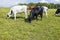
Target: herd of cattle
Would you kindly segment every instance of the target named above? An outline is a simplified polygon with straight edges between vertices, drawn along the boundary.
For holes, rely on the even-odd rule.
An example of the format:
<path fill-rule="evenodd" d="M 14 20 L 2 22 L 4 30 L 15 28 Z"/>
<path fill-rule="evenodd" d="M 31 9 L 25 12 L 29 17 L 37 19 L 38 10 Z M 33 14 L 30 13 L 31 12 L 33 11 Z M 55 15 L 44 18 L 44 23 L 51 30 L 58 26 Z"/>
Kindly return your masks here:
<path fill-rule="evenodd" d="M 31 22 L 34 18 L 35 16 L 37 20 L 37 16 L 40 15 L 42 21 L 43 12 L 44 13 L 46 13 L 46 17 L 48 17 L 47 10 L 48 12 L 48 7 L 44 6 L 36 6 L 32 8 L 31 9 L 30 13 L 31 14 L 27 15 L 29 7 L 25 6 L 27 5 L 22 5 L 20 6 L 21 5 L 15 6 L 12 7 L 7 15 L 8 19 L 9 18 L 13 15 L 12 14 L 14 15 L 14 20 L 16 20 L 16 14 L 19 13 L 24 12 L 25 14 L 25 21 Z M 60 12 L 60 8 L 58 8 L 55 13 L 55 15 L 59 14 Z"/>

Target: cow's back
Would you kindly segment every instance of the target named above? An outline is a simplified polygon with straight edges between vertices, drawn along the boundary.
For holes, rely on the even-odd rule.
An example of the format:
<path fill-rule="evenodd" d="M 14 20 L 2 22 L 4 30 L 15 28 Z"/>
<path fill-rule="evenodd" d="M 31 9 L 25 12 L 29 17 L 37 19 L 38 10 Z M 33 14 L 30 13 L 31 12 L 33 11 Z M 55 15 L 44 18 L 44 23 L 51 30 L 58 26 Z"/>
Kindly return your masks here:
<path fill-rule="evenodd" d="M 27 6 L 23 5 L 19 5 L 21 6 L 15 6 L 11 8 L 11 10 L 19 12 L 23 12 L 23 11 L 27 10 Z"/>
<path fill-rule="evenodd" d="M 32 8 L 30 13 L 36 14 L 36 15 L 41 13 L 42 11 L 43 13 L 43 7 L 38 6 L 34 8 Z"/>

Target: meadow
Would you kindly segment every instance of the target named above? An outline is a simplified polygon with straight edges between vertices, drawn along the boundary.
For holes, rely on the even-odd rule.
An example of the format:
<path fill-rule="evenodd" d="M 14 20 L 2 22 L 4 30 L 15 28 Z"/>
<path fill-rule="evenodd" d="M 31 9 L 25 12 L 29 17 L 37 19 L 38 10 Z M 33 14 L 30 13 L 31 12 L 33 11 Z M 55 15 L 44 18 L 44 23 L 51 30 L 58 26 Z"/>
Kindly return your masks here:
<path fill-rule="evenodd" d="M 16 22 L 13 18 L 13 16 L 9 19 L 7 19 L 7 13 L 9 12 L 10 8 L 0 8 L 0 40 L 60 40 L 60 13 L 58 16 L 54 16 L 54 14 L 56 10 L 57 9 L 49 9 L 48 12 L 48 19 L 44 13 L 43 18 L 41 22 L 40 17 L 38 17 L 38 20 L 33 20 L 31 23 L 25 22 L 24 18 L 25 20 L 24 15 L 25 14 L 17 14 L 17 19 Z M 29 14 L 29 13 L 28 12 L 28 14 Z"/>

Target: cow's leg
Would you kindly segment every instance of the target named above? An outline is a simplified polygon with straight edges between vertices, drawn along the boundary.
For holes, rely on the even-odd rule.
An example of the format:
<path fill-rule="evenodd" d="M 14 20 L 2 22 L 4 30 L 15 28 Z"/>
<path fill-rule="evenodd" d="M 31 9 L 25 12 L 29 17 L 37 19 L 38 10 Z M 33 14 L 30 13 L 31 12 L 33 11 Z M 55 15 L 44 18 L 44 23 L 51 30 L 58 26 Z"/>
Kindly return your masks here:
<path fill-rule="evenodd" d="M 16 13 L 14 13 L 14 20 L 16 20 Z"/>
<path fill-rule="evenodd" d="M 44 13 L 46 13 L 46 17 L 48 17 L 47 11 Z"/>
<path fill-rule="evenodd" d="M 27 11 L 25 11 L 25 18 L 27 18 Z"/>
<path fill-rule="evenodd" d="M 37 16 L 36 14 L 36 18 L 37 20 Z"/>
<path fill-rule="evenodd" d="M 41 21 L 42 19 L 43 13 L 41 13 L 40 15 L 41 17 Z"/>

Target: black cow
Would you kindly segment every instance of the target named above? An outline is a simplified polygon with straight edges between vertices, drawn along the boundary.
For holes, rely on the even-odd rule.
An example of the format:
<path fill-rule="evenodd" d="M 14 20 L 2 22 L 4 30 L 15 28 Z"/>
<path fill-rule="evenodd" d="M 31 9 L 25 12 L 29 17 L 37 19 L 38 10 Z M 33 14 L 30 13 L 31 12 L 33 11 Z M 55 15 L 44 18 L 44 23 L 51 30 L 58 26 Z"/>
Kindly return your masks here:
<path fill-rule="evenodd" d="M 55 15 L 59 14 L 60 12 L 60 8 L 58 8 L 55 13 Z"/>
<path fill-rule="evenodd" d="M 38 6 L 33 8 L 32 8 L 30 12 L 30 14 L 27 19 L 28 19 L 28 22 L 31 22 L 34 18 L 35 16 L 37 20 L 37 16 L 40 15 L 41 16 L 41 20 L 42 20 L 43 12 L 43 7 Z"/>

